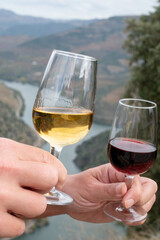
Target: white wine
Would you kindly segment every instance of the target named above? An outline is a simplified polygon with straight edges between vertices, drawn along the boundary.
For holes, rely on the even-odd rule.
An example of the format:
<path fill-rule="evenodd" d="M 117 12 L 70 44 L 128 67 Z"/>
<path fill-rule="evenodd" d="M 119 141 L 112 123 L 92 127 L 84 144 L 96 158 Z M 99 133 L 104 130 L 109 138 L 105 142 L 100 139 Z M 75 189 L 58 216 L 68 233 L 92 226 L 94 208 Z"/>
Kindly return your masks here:
<path fill-rule="evenodd" d="M 86 136 L 86 135 L 90 129 L 93 121 L 93 111 L 92 111 L 85 109 L 77 109 L 55 108 L 34 108 L 33 111 L 33 121 L 35 128 L 41 137 L 48 142 L 52 146 L 59 146 L 61 147 L 73 144 L 79 141 Z"/>

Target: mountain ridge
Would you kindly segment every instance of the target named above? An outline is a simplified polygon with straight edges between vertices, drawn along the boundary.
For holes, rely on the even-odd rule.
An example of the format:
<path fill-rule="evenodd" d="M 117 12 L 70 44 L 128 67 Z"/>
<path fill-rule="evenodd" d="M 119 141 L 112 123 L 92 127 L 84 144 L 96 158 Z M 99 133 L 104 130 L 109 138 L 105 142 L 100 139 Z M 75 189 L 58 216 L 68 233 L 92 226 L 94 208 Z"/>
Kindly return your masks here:
<path fill-rule="evenodd" d="M 2 25 L 5 29 L 6 28 L 10 26 L 12 26 L 16 24 L 24 23 L 28 22 L 29 23 L 35 23 L 52 21 L 51 19 L 46 19 L 41 17 L 37 17 L 22 15 L 17 14 L 14 12 L 10 10 L 2 9 L 0 9 L 0 27 L 2 27 Z"/>
<path fill-rule="evenodd" d="M 109 25 L 112 21 L 112 25 L 113 29 L 111 31 L 111 28 L 108 28 L 108 33 L 110 33 L 118 30 L 119 31 L 125 30 L 124 29 L 125 25 L 124 21 L 129 17 L 114 17 L 107 19 L 103 19 L 97 20 L 92 23 L 92 22 L 85 26 L 80 26 L 75 29 L 71 29 L 71 30 L 56 34 L 56 36 L 53 34 L 48 35 L 50 36 L 43 36 L 39 38 L 36 38 L 32 40 L 20 45 L 22 47 L 32 47 L 32 43 L 33 44 L 33 48 L 38 47 L 40 46 L 36 44 L 38 40 L 38 44 L 42 44 L 43 46 L 41 47 L 45 47 L 44 41 L 45 42 L 52 42 L 52 39 L 54 42 L 54 38 L 63 37 L 69 37 L 67 36 L 73 37 L 75 34 L 76 31 L 79 35 L 78 37 L 82 35 L 82 34 L 85 34 L 85 36 L 83 35 L 83 38 L 87 39 L 86 36 L 89 33 L 91 36 L 91 29 L 95 28 L 95 24 L 96 25 L 99 25 L 100 28 L 101 22 L 103 26 L 103 23 L 109 23 L 106 25 Z M 90 39 L 88 36 L 88 43 L 93 42 L 93 37 L 92 35 Z M 116 20 L 116 23 L 114 27 L 114 24 L 114 20 Z M 48 48 L 51 46 L 49 45 L 46 47 Z M 119 21 L 119 25 L 117 21 L 117 20 L 118 19 Z M 97 27 L 96 31 L 98 31 L 98 26 Z M 102 28 L 101 28 L 99 32 L 102 31 Z M 104 29 L 104 34 L 106 31 L 105 30 L 107 29 Z M 118 25 L 118 27 L 117 28 L 117 23 Z M 97 37 L 96 40 L 94 41 L 97 41 Z M 102 36 L 102 33 L 101 34 Z"/>
<path fill-rule="evenodd" d="M 80 26 L 75 28 L 46 36 L 27 38 L 22 39 L 22 41 L 15 41 L 16 38 L 19 39 L 23 38 L 16 36 L 4 37 L 4 40 L 1 44 L 2 36 L 0 40 L 0 78 L 3 79 L 14 81 L 28 82 L 32 84 L 37 84 L 39 85 L 43 75 L 44 70 L 53 49 L 56 49 L 70 51 L 95 57 L 98 59 L 97 91 L 96 98 L 96 102 L 95 121 L 99 123 L 107 124 L 111 123 L 117 102 L 121 96 L 123 96 L 124 89 L 129 77 L 128 55 L 122 47 L 127 35 L 124 32 L 127 19 L 135 17 L 125 16 L 115 17 L 105 19 L 97 20 L 84 26 Z M 8 45 L 8 49 L 3 46 L 8 41 L 11 46 Z"/>
<path fill-rule="evenodd" d="M 59 20 L 39 17 L 35 17 L 27 15 L 21 15 L 17 14 L 12 11 L 4 9 L 0 9 L 0 36 L 17 36 L 24 35 L 36 37 L 48 35 L 53 33 L 62 32 L 62 31 L 71 29 L 76 27 L 79 26 L 85 25 L 91 22 L 96 21 L 94 20 L 80 20 L 76 19 L 70 20 Z"/>

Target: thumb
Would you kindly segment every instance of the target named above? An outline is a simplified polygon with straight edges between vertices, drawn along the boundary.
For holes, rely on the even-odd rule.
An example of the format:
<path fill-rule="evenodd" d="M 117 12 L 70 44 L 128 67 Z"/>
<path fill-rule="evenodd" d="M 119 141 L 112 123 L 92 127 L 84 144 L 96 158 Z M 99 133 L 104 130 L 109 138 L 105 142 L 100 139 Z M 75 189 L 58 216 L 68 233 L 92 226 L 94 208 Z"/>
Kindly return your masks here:
<path fill-rule="evenodd" d="M 127 191 L 127 187 L 125 183 L 124 182 L 121 182 L 117 183 L 112 183 L 106 184 L 102 183 L 98 184 L 98 185 L 94 190 L 95 196 L 95 200 L 108 201 L 116 201 L 122 199 L 124 195 L 125 195 Z"/>

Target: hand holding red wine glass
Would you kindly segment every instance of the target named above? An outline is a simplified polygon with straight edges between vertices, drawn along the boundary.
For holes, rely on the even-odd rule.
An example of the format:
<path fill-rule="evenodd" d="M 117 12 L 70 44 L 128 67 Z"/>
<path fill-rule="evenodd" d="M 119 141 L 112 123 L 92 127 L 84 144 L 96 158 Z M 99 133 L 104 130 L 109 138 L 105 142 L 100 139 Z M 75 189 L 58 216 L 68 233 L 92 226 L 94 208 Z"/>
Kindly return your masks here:
<path fill-rule="evenodd" d="M 130 98 L 128 99 L 121 99 L 118 104 L 114 119 L 113 124 L 110 135 L 108 145 L 108 157 L 110 162 L 115 169 L 125 174 L 126 182 L 132 182 L 135 175 L 141 174 L 146 172 L 153 164 L 156 159 L 157 151 L 157 107 L 156 103 L 147 100 Z M 138 222 L 143 220 L 148 216 L 142 208 L 134 206 L 128 209 L 124 208 L 121 202 L 111 202 L 105 205 L 104 210 L 105 214 L 111 217 L 116 220 L 125 222 L 129 223 Z"/>

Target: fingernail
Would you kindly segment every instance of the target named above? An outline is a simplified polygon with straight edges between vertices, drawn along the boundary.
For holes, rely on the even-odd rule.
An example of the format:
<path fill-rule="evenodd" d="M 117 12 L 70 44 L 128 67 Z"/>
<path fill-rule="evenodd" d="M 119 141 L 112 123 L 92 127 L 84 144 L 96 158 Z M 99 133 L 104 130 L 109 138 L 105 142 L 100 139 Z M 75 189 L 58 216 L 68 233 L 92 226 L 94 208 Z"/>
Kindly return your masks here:
<path fill-rule="evenodd" d="M 130 200 L 125 201 L 125 207 L 128 208 L 130 208 L 133 204 L 134 206 L 134 200 L 132 199 L 128 199 Z"/>
<path fill-rule="evenodd" d="M 117 185 L 116 188 L 116 192 L 118 195 L 122 195 L 122 189 L 124 185 L 125 184 L 121 183 Z"/>

